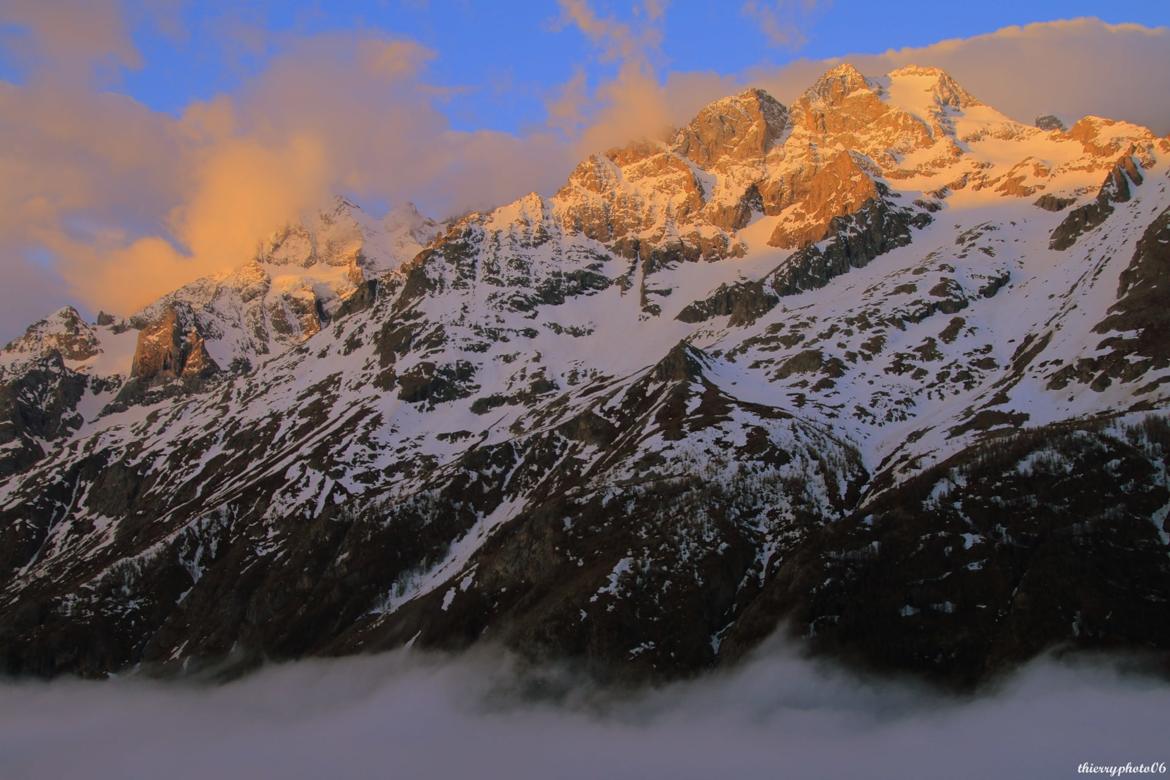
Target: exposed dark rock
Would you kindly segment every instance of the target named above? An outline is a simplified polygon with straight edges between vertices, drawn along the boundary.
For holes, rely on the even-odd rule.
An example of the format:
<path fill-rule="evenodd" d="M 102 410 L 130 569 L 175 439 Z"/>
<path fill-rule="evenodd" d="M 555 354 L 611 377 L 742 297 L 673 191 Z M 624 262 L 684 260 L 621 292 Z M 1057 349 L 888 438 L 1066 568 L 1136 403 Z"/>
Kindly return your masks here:
<path fill-rule="evenodd" d="M 1081 235 L 1100 226 L 1114 211 L 1114 204 L 1129 201 L 1131 197 L 1132 186 L 1140 185 L 1143 180 L 1142 174 L 1135 163 L 1132 155 L 1128 154 L 1118 160 L 1104 181 L 1094 201 L 1072 210 L 1051 234 L 1050 247 L 1055 250 L 1065 250 L 1072 246 Z"/>
<path fill-rule="evenodd" d="M 439 365 L 425 360 L 398 376 L 399 396 L 403 401 L 425 404 L 428 408 L 436 404 L 467 397 L 479 388 L 471 382 L 475 375 L 475 367 L 467 361 L 459 361 L 450 365 Z"/>
<path fill-rule="evenodd" d="M 684 342 L 680 342 L 653 368 L 653 376 L 660 381 L 686 381 L 699 378 L 702 374 L 704 362 L 708 359 L 702 351 Z"/>
<path fill-rule="evenodd" d="M 1044 115 L 1036 118 L 1034 123 L 1036 127 L 1045 130 L 1062 132 L 1066 130 L 1064 123 L 1057 117 L 1053 115 Z"/>
<path fill-rule="evenodd" d="M 734 326 L 748 324 L 770 311 L 779 300 L 778 296 L 771 293 L 761 281 L 747 281 L 721 285 L 709 297 L 688 304 L 676 317 L 681 322 L 696 323 L 720 316 L 730 316 L 729 324 Z"/>
<path fill-rule="evenodd" d="M 1132 382 L 1152 372 L 1170 367 L 1170 341 L 1165 337 L 1170 330 L 1170 232 L 1170 210 L 1164 210 L 1145 230 L 1126 269 L 1121 272 L 1116 302 L 1110 308 L 1108 317 L 1094 327 L 1094 332 L 1107 336 L 1100 342 L 1098 355 L 1078 359 L 1053 373 L 1049 382 L 1050 389 L 1061 389 L 1074 381 L 1088 385 L 1099 393 L 1115 381 Z"/>
<path fill-rule="evenodd" d="M 81 422 L 74 411 L 87 385 L 87 377 L 67 369 L 59 352 L 53 351 L 15 378 L 0 385 L 0 478 L 17 473 L 29 467 L 43 456 L 42 441 L 55 439 L 74 430 Z"/>
<path fill-rule="evenodd" d="M 829 280 L 854 268 L 865 267 L 873 258 L 911 242 L 911 227 L 923 227 L 932 220 L 928 214 L 891 206 L 884 199 L 873 199 L 865 203 L 857 212 L 833 218 L 828 229 L 828 239 L 823 245 L 811 245 L 793 254 L 786 263 L 772 273 L 769 279 L 770 286 L 779 295 L 789 295 L 825 286 Z"/>
<path fill-rule="evenodd" d="M 1045 210 L 1055 212 L 1063 211 L 1066 208 L 1076 202 L 1076 198 L 1059 197 L 1049 193 L 1043 195 L 1035 201 L 1034 205 Z"/>

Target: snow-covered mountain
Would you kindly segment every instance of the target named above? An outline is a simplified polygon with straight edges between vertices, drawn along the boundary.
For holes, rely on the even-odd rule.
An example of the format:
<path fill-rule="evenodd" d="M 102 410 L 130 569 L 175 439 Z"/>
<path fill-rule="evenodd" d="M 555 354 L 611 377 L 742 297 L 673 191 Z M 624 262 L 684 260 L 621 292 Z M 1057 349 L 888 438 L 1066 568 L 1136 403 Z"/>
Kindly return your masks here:
<path fill-rule="evenodd" d="M 0 352 L 0 383 L 34 376 L 66 383 L 65 398 L 57 401 L 47 428 L 28 419 L 45 400 L 46 387 L 13 398 L 6 432 L 0 435 L 0 475 L 10 474 L 17 464 L 26 464 L 46 453 L 46 440 L 70 433 L 106 414 L 143 402 L 203 389 L 210 380 L 247 373 L 261 361 L 301 343 L 370 294 L 377 279 L 413 257 L 442 230 L 408 203 L 376 222 L 350 202 L 339 199 L 311 219 L 290 225 L 259 243 L 256 255 L 230 273 L 200 279 L 166 295 L 123 321 L 102 313 L 95 324 L 86 323 L 77 311 L 67 306 L 34 325 Z"/>
<path fill-rule="evenodd" d="M 354 652 L 407 645 L 458 648 L 489 638 L 535 657 L 576 658 L 604 676 L 682 675 L 739 656 L 784 620 L 816 649 L 968 683 L 1055 644 L 1170 649 L 1166 407 L 1170 396 L 1170 141 L 1131 124 L 1096 117 L 1026 126 L 981 103 L 939 69 L 906 68 L 872 79 L 842 64 L 787 108 L 757 89 L 711 103 L 669 140 L 640 142 L 585 159 L 552 198 L 535 195 L 440 226 L 406 210 L 377 225 L 344 201 L 312 223 L 289 226 L 235 273 L 180 288 L 124 322 L 86 323 L 71 309 L 50 316 L 5 349 L 0 367 L 0 654 L 9 672 L 98 674 L 126 668 Z"/>

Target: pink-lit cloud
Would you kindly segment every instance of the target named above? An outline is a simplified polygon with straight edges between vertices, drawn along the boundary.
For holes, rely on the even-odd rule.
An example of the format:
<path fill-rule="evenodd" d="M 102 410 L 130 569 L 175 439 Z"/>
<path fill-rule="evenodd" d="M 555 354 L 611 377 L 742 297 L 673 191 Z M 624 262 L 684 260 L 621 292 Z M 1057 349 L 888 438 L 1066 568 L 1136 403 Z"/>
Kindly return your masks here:
<path fill-rule="evenodd" d="M 818 5 L 825 5 L 824 0 L 746 0 L 741 7 L 741 13 L 755 25 L 773 45 L 795 50 L 805 43 L 806 39 L 804 31 L 808 18 Z"/>
<path fill-rule="evenodd" d="M 442 214 L 487 207 L 534 190 L 551 194 L 580 157 L 682 125 L 705 103 L 750 85 L 765 87 L 784 103 L 796 98 L 832 62 L 801 60 L 781 68 L 761 68 L 738 75 L 662 70 L 660 53 L 665 3 L 648 1 L 629 22 L 607 18 L 583 0 L 564 0 L 560 24 L 579 28 L 599 58 L 616 65 L 612 79 L 591 85 L 581 69 L 548 99 L 546 124 L 518 133 L 454 130 L 439 105 L 453 95 L 429 83 L 427 67 L 439 54 L 412 40 L 359 32 L 281 38 L 278 55 L 234 92 L 191 104 L 178 116 L 157 112 L 123 95 L 97 89 L 78 72 L 112 62 L 131 67 L 140 63 L 115 4 L 78 4 L 95 33 L 58 62 L 52 59 L 73 41 L 44 3 L 6 3 L 0 20 L 28 31 L 27 62 L 41 64 L 22 85 L 0 82 L 0 257 L 10 278 L 26 281 L 6 288 L 0 307 L 13 312 L 41 292 L 55 290 L 40 307 L 47 313 L 69 295 L 91 307 L 128 313 L 183 282 L 240 265 L 270 231 L 339 192 L 381 203 L 413 199 Z M 1048 112 L 1072 118 L 1091 112 L 1146 124 L 1161 134 L 1170 131 L 1170 109 L 1160 97 L 1170 92 L 1170 31 L 1084 19 L 1016 27 L 925 47 L 843 57 L 873 76 L 909 63 L 944 67 L 980 99 L 1025 122 Z M 6 337 L 19 326 L 13 313 L 0 322 Z"/>
<path fill-rule="evenodd" d="M 483 207 L 519 196 L 533 186 L 552 187 L 570 168 L 565 147 L 551 134 L 534 133 L 525 138 L 492 131 L 462 132 L 451 129 L 420 74 L 433 53 L 414 42 L 370 36 L 326 35 L 286 42 L 286 52 L 236 93 L 192 104 L 177 118 L 151 110 L 126 97 L 53 84 L 0 85 L 0 250 L 13 261 L 40 247 L 51 251 L 71 294 L 90 306 L 127 313 L 196 276 L 233 269 L 253 255 L 258 241 L 290 219 L 321 205 L 330 193 L 345 192 L 378 200 L 420 199 L 450 210 Z"/>
<path fill-rule="evenodd" d="M 942 67 L 979 99 L 1021 121 L 1031 122 L 1039 115 L 1053 113 L 1074 119 L 1089 114 L 1119 118 L 1147 126 L 1160 135 L 1170 133 L 1170 105 L 1161 97 L 1170 91 L 1170 27 L 1151 28 L 1135 24 L 1107 24 L 1092 17 L 1008 27 L 986 34 L 942 41 L 928 46 L 897 49 L 875 54 L 848 54 L 830 61 L 802 60 L 782 68 L 758 70 L 747 75 L 747 79 L 771 91 L 782 103 L 792 100 L 831 64 L 846 59 L 868 75 L 878 75 L 909 64 Z"/>

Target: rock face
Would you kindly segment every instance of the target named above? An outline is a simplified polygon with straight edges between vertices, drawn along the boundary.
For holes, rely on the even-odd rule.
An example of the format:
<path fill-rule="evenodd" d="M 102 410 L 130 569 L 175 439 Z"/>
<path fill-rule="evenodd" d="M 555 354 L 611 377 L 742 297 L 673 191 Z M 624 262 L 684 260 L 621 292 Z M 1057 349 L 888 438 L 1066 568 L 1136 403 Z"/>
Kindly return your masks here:
<path fill-rule="evenodd" d="M 788 108 L 755 89 L 714 102 L 668 139 L 637 142 L 585 159 L 551 199 L 536 194 L 438 226 L 409 209 L 378 223 L 344 202 L 274 235 L 233 273 L 189 284 L 126 320 L 90 325 L 68 312 L 50 317 L 0 354 L 0 669 L 10 674 L 104 674 L 136 667 L 167 673 L 401 647 L 459 649 L 494 640 L 532 658 L 573 659 L 604 680 L 664 680 L 734 661 L 782 623 L 818 651 L 968 687 L 1046 649 L 1139 648 L 1170 664 L 1167 630 L 1170 358 L 1165 351 L 1170 144 L 1135 126 L 1088 116 L 1066 132 L 1019 124 L 978 101 L 938 69 L 908 68 L 870 78 L 845 65 L 832 69 Z"/>
<path fill-rule="evenodd" d="M 1095 200 L 1072 211 L 1051 234 L 1050 247 L 1056 250 L 1065 250 L 1072 246 L 1083 233 L 1090 231 L 1101 225 L 1113 212 L 1115 203 L 1128 202 L 1132 196 L 1132 188 L 1142 184 L 1143 178 L 1132 155 L 1128 154 L 1118 160 L 1102 184 Z"/>
<path fill-rule="evenodd" d="M 790 258 L 789 262 L 769 278 L 772 289 L 780 295 L 788 295 L 824 286 L 833 278 L 853 268 L 862 268 L 878 255 L 911 243 L 911 226 L 921 228 L 930 222 L 929 216 L 906 209 L 898 209 L 879 197 L 872 197 L 841 215 L 833 216 L 825 226 L 821 239 L 830 239 L 822 246 L 814 246 L 815 242 L 807 237 L 796 244 L 802 248 Z"/>
<path fill-rule="evenodd" d="M 715 102 L 704 108 L 687 127 L 680 131 L 674 141 L 674 149 L 703 169 L 722 167 L 731 168 L 738 163 L 752 163 L 764 158 L 782 136 L 788 119 L 787 109 L 768 94 L 758 89 L 750 89 L 734 97 Z"/>
<path fill-rule="evenodd" d="M 1103 354 L 1079 359 L 1065 366 L 1052 377 L 1048 386 L 1061 390 L 1077 379 L 1101 392 L 1116 382 L 1150 381 L 1143 389 L 1148 394 L 1167 381 L 1162 375 L 1170 366 L 1170 343 L 1159 335 L 1170 329 L 1170 287 L 1165 283 L 1170 276 L 1170 210 L 1164 210 L 1146 229 L 1137 244 L 1132 260 L 1120 274 L 1116 301 L 1109 309 L 1107 316 L 1095 326 L 1094 333 L 1106 336 L 1099 344 Z"/>
<path fill-rule="evenodd" d="M 205 375 L 213 373 L 219 369 L 208 355 L 203 340 L 194 327 L 184 327 L 185 323 L 191 320 L 190 316 L 181 317 L 176 307 L 169 307 L 158 321 L 140 331 L 130 371 L 131 378 L 146 381 Z"/>
<path fill-rule="evenodd" d="M 59 352 L 54 351 L 35 361 L 18 375 L 0 385 L 0 478 L 18 473 L 29 467 L 43 456 L 45 451 L 44 443 L 71 433 L 78 426 L 79 420 L 74 410 L 81 398 L 86 387 L 85 379 L 67 369 Z"/>
<path fill-rule="evenodd" d="M 1170 627 L 1161 617 L 1170 572 L 1165 544 L 1148 519 L 1170 500 L 1163 478 L 1149 460 L 1148 451 L 1168 451 L 1170 430 L 1163 419 L 1144 428 L 1113 433 L 1081 428 L 1043 429 L 998 438 L 958 454 L 867 506 L 866 513 L 820 529 L 745 613 L 726 639 L 729 650 L 748 647 L 773 629 L 775 613 L 789 614 L 812 638 L 812 644 L 821 651 L 849 656 L 865 646 L 868 662 L 882 669 L 926 668 L 975 683 L 992 670 L 1024 661 L 1063 640 L 1099 647 L 1168 647 Z M 1131 571 L 1135 579 L 1121 585 L 1114 573 Z"/>
<path fill-rule="evenodd" d="M 849 152 L 841 152 L 794 191 L 791 219 L 779 223 L 768 241 L 769 245 L 785 249 L 802 249 L 827 237 L 835 220 L 874 206 L 880 197 L 877 184 L 857 163 Z"/>

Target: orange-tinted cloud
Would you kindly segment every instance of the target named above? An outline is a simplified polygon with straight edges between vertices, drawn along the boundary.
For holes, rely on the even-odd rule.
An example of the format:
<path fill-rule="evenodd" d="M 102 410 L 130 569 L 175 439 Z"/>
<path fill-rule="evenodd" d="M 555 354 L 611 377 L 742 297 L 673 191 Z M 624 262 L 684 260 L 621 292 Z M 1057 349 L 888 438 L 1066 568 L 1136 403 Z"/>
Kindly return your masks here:
<path fill-rule="evenodd" d="M 721 89 L 734 85 L 734 80 L 709 73 L 688 73 L 670 74 L 664 83 L 658 79 L 655 66 L 662 40 L 662 25 L 667 3 L 662 0 L 642 3 L 640 24 L 629 24 L 598 15 L 587 0 L 559 0 L 566 21 L 575 25 L 594 44 L 603 61 L 619 61 L 619 67 L 615 76 L 590 90 L 582 68 L 545 103 L 549 125 L 566 135 L 576 158 L 647 137 L 658 138 L 671 128 L 684 122 L 705 103 L 722 96 Z"/>
<path fill-rule="evenodd" d="M 741 13 L 749 19 L 764 35 L 774 45 L 792 49 L 800 48 L 806 41 L 804 30 L 808 16 L 818 4 L 823 4 L 823 0 L 746 0 L 741 7 Z"/>
<path fill-rule="evenodd" d="M 929 46 L 891 50 L 878 54 L 847 55 L 827 61 L 802 60 L 778 69 L 759 69 L 747 75 L 750 81 L 771 91 L 782 103 L 795 99 L 827 66 L 846 59 L 868 75 L 879 75 L 908 64 L 942 67 L 979 99 L 1020 121 L 1030 122 L 1038 116 L 1051 113 L 1075 119 L 1090 113 L 1144 124 L 1159 134 L 1170 133 L 1170 105 L 1160 97 L 1170 92 L 1170 27 L 1151 28 L 1134 24 L 1108 24 L 1096 19 L 1084 18 L 1009 27 L 987 34 L 943 41 Z"/>
<path fill-rule="evenodd" d="M 613 79 L 600 85 L 585 101 L 572 146 L 577 158 L 645 138 L 663 138 L 670 130 L 688 122 L 703 105 L 738 90 L 740 86 L 737 79 L 707 72 L 671 73 L 663 84 L 643 63 L 625 63 Z"/>
<path fill-rule="evenodd" d="M 0 7 L 0 23 L 24 29 L 28 34 L 14 38 L 9 44 L 24 60 L 42 64 L 52 64 L 54 68 L 80 69 L 102 60 L 128 67 L 140 67 L 141 59 L 130 37 L 129 30 L 119 2 L 111 0 L 7 0 Z"/>
<path fill-rule="evenodd" d="M 558 0 L 563 16 L 563 21 L 574 25 L 602 50 L 604 60 L 632 60 L 644 58 L 661 43 L 661 31 L 655 23 L 660 21 L 666 6 L 661 2 L 650 2 L 644 6 L 647 17 L 650 23 L 637 28 L 632 25 L 599 15 L 587 0 Z"/>
<path fill-rule="evenodd" d="M 42 242 L 59 255 L 61 275 L 85 301 L 122 311 L 130 311 L 185 282 L 202 275 L 228 271 L 255 254 L 260 239 L 274 231 L 309 204 L 317 201 L 328 182 L 324 149 L 310 137 L 292 138 L 287 145 L 274 148 L 246 140 L 231 139 L 212 147 L 194 173 L 191 191 L 169 217 L 168 237 L 154 235 L 132 238 L 118 231 L 100 231 L 81 240 L 58 231 L 42 236 Z"/>
<path fill-rule="evenodd" d="M 421 199 L 454 210 L 486 206 L 521 195 L 536 185 L 551 189 L 571 167 L 564 145 L 550 133 L 535 133 L 524 139 L 498 132 L 452 131 L 420 74 L 433 53 L 414 42 L 373 36 L 327 35 L 285 41 L 286 52 L 235 94 L 191 104 L 179 119 L 155 112 L 126 97 L 57 85 L 0 85 L 0 251 L 14 259 L 36 247 L 50 250 L 72 294 L 90 306 L 128 313 L 193 278 L 230 269 L 253 257 L 258 242 L 289 220 L 320 206 L 331 193 L 345 192 L 378 200 Z"/>
<path fill-rule="evenodd" d="M 757 68 L 734 77 L 694 72 L 671 72 L 664 81 L 657 79 L 643 57 L 626 61 L 614 79 L 588 91 L 583 75 L 569 82 L 548 104 L 550 120 L 557 127 L 572 126 L 574 147 L 579 155 L 660 133 L 662 126 L 683 124 L 705 103 L 748 86 L 761 86 L 787 105 L 799 97 L 828 67 L 847 59 L 868 75 L 877 76 L 907 64 L 932 65 L 947 70 L 976 97 L 1021 121 L 1030 122 L 1040 115 L 1054 113 L 1073 120 L 1090 113 L 1123 119 L 1148 126 L 1160 135 L 1170 132 L 1170 106 L 1158 96 L 1170 93 L 1170 29 L 1128 24 L 1112 25 L 1091 18 L 1008 27 L 993 33 L 876 54 L 847 55 L 831 60 L 799 60 L 779 68 Z M 812 8 L 804 1 L 791 5 Z"/>
<path fill-rule="evenodd" d="M 0 35 L 0 45 L 38 79 L 82 83 L 113 72 L 118 68 L 140 69 L 144 62 L 129 33 L 133 24 L 145 24 L 170 38 L 181 38 L 183 34 L 179 11 L 184 0 L 154 0 L 130 4 L 122 0 L 5 0 L 0 5 L 0 32 L 8 26 L 8 34 Z"/>
<path fill-rule="evenodd" d="M 82 80 L 34 78 L 22 86 L 0 82 L 0 258 L 9 277 L 29 280 L 5 289 L 0 308 L 12 308 L 59 273 L 73 295 L 91 306 L 128 313 L 186 281 L 236 266 L 250 257 L 259 238 L 338 191 L 379 202 L 413 199 L 449 213 L 506 202 L 530 190 L 551 193 L 581 156 L 683 124 L 705 103 L 751 84 L 764 87 L 787 103 L 831 64 L 812 60 L 735 76 L 677 71 L 659 79 L 655 66 L 664 3 L 645 3 L 643 14 L 628 25 L 599 16 L 583 0 L 566 0 L 565 17 L 593 41 L 600 56 L 618 62 L 614 79 L 592 87 L 581 70 L 548 102 L 548 123 L 522 134 L 455 131 L 435 103 L 442 94 L 427 82 L 426 65 L 436 54 L 415 42 L 369 34 L 334 34 L 280 40 L 280 55 L 236 92 L 192 104 L 178 117 L 156 112 L 127 97 L 88 88 Z M 847 58 L 872 75 L 911 63 L 944 67 L 979 98 L 1025 121 L 1046 112 L 1075 116 L 1090 112 L 1146 123 L 1161 134 L 1170 131 L 1170 110 L 1161 98 L 1170 88 L 1170 34 L 1167 30 L 1078 20 L 1015 28 L 932 46 Z M 77 51 L 77 61 L 136 62 L 123 22 L 94 20 L 95 36 Z M 51 52 L 69 41 L 37 3 L 7 3 L 2 17 L 43 33 L 30 50 Z M 46 249 L 56 261 L 53 271 L 41 270 Z M 23 262 L 33 252 L 39 263 Z"/>

